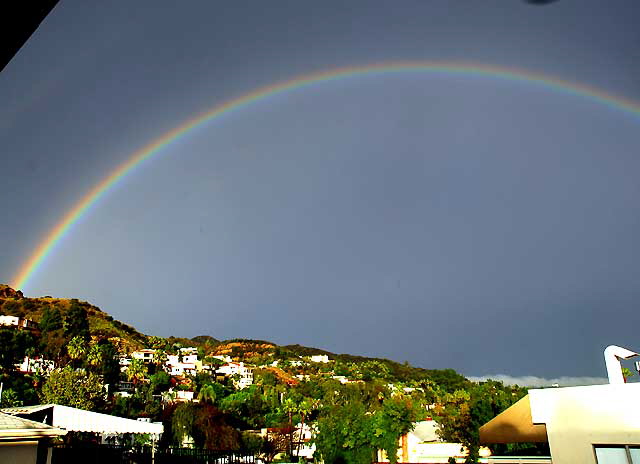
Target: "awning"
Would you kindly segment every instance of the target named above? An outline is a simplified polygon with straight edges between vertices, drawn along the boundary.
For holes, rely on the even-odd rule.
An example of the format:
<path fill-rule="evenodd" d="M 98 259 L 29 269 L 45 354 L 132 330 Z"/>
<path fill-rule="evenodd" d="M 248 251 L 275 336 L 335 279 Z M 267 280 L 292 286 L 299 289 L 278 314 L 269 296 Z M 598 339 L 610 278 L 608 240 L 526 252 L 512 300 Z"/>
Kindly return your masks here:
<path fill-rule="evenodd" d="M 146 422 L 113 416 L 55 404 L 23 408 L 12 408 L 2 409 L 4 413 L 27 418 L 38 413 L 42 417 L 51 414 L 45 421 L 51 425 L 68 431 L 101 433 L 106 434 L 125 434 L 123 433 L 161 435 L 163 431 L 163 424 Z"/>
<path fill-rule="evenodd" d="M 531 413 L 529 394 L 522 398 L 522 399 L 482 426 L 479 430 L 481 444 L 512 443 L 521 443 L 526 442 L 541 443 L 548 442 L 546 427 L 544 424 L 533 424 Z"/>

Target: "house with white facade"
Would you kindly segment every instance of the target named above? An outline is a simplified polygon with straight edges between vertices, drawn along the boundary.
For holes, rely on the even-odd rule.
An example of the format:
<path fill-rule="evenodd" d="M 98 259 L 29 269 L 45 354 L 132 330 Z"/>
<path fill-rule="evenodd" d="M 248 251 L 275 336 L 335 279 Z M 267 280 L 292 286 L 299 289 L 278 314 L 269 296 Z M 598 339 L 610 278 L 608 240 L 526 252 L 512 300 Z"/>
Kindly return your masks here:
<path fill-rule="evenodd" d="M 184 348 L 180 350 L 180 355 L 169 355 L 165 364 L 166 369 L 169 374 L 173 376 L 195 375 L 205 368 L 201 360 L 198 359 L 197 349 L 193 348 Z"/>
<path fill-rule="evenodd" d="M 133 352 L 131 356 L 134 359 L 138 359 L 142 361 L 146 364 L 152 363 L 154 361 L 156 350 L 152 349 L 145 349 L 141 350 L 138 350 Z"/>
<path fill-rule="evenodd" d="M 238 363 L 232 362 L 220 367 L 216 372 L 231 378 L 233 383 L 236 388 L 243 389 L 253 384 L 253 370 L 245 366 L 243 362 Z"/>
<path fill-rule="evenodd" d="M 195 395 L 194 391 L 180 390 L 171 388 L 166 392 L 162 393 L 162 398 L 165 403 L 185 402 L 194 401 Z"/>
<path fill-rule="evenodd" d="M 169 374 L 172 376 L 196 375 L 199 370 L 195 363 L 186 363 L 178 362 L 178 363 L 167 365 Z"/>
<path fill-rule="evenodd" d="M 37 329 L 38 327 L 37 323 L 29 319 L 22 318 L 16 316 L 2 315 L 0 318 L 0 326 L 11 326 L 16 328 L 25 329 Z"/>
<path fill-rule="evenodd" d="M 329 359 L 328 355 L 312 355 L 314 356 L 310 356 L 309 360 L 312 362 L 319 363 L 329 363 L 330 359 Z"/>
<path fill-rule="evenodd" d="M 19 371 L 23 373 L 44 375 L 48 375 L 55 369 L 55 365 L 54 361 L 44 359 L 39 357 L 33 358 L 26 356 L 21 363 L 16 366 Z"/>

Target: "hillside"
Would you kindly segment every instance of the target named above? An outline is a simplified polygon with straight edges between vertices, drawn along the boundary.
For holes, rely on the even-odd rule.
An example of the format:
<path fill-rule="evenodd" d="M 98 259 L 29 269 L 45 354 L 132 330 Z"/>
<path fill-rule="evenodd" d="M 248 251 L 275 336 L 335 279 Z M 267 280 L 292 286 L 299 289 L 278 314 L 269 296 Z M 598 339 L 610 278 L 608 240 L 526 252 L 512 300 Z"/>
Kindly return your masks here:
<path fill-rule="evenodd" d="M 391 360 L 348 354 L 338 354 L 322 349 L 303 346 L 298 344 L 281 346 L 265 340 L 235 339 L 221 341 L 208 335 L 202 335 L 191 338 L 177 337 L 173 336 L 166 338 L 145 335 L 129 325 L 117 320 L 101 309 L 87 302 L 74 299 L 64 299 L 45 296 L 36 298 L 24 297 L 22 293 L 6 285 L 0 284 L 0 315 L 10 315 L 24 317 L 39 323 L 46 308 L 58 308 L 63 318 L 72 305 L 77 305 L 86 310 L 91 335 L 98 338 L 109 338 L 121 352 L 130 352 L 137 349 L 155 346 L 160 339 L 162 345 L 176 346 L 193 346 L 203 348 L 207 355 L 227 355 L 236 360 L 245 361 L 256 361 L 269 359 L 292 360 L 314 355 L 325 355 L 343 365 L 368 365 L 369 369 L 383 369 L 388 371 L 390 377 L 403 381 L 428 379 L 436 383 L 449 385 L 452 389 L 464 386 L 468 381 L 452 369 L 436 370 L 418 368 Z"/>
<path fill-rule="evenodd" d="M 34 298 L 24 297 L 20 291 L 15 291 L 8 286 L 0 284 L 0 315 L 9 315 L 27 318 L 39 323 L 46 308 L 55 308 L 59 310 L 63 318 L 70 308 L 75 304 L 86 310 L 91 335 L 102 338 L 114 339 L 115 345 L 124 351 L 129 351 L 147 346 L 148 337 L 129 325 L 117 320 L 99 308 L 87 302 L 74 299 L 55 298 L 48 296 Z"/>

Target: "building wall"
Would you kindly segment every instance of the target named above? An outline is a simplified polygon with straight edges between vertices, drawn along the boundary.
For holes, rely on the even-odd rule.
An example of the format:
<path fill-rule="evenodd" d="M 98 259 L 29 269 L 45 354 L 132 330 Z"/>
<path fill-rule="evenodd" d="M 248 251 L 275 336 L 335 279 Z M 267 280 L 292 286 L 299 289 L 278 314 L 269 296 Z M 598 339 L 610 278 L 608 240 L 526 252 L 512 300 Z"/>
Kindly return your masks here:
<path fill-rule="evenodd" d="M 553 464 L 596 464 L 594 445 L 640 445 L 640 383 L 616 385 L 599 385 L 580 387 L 558 388 L 529 391 L 533 423 L 545 423 L 546 427 Z"/>
<path fill-rule="evenodd" d="M 2 315 L 4 316 L 0 316 L 0 325 L 18 326 L 19 324 L 20 319 L 16 316 L 12 316 Z"/>
<path fill-rule="evenodd" d="M 5 464 L 36 464 L 38 444 L 37 441 L 25 441 L 23 442 L 0 442 L 0 463 Z"/>

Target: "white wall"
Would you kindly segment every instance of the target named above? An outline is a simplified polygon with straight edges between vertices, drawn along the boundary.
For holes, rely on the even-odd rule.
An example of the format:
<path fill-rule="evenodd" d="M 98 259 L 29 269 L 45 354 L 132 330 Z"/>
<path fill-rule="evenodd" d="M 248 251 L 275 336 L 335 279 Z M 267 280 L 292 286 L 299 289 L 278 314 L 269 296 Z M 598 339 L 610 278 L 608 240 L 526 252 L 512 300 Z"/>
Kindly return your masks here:
<path fill-rule="evenodd" d="M 29 441 L 27 442 L 0 442 L 0 463 L 5 464 L 35 464 L 37 457 L 37 441 Z"/>
<path fill-rule="evenodd" d="M 593 444 L 626 445 L 640 445 L 640 383 L 616 385 L 601 385 L 533 390 L 529 391 L 533 423 L 546 425 L 553 464 L 596 464 Z"/>

